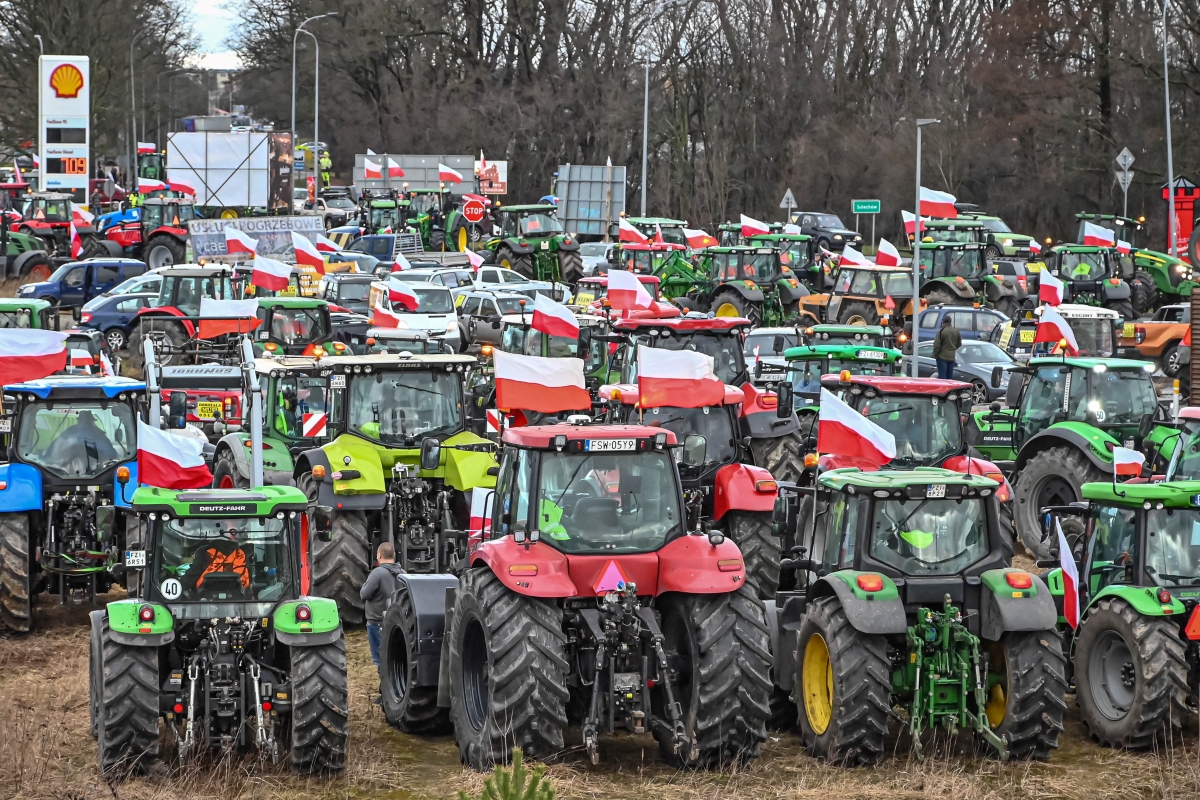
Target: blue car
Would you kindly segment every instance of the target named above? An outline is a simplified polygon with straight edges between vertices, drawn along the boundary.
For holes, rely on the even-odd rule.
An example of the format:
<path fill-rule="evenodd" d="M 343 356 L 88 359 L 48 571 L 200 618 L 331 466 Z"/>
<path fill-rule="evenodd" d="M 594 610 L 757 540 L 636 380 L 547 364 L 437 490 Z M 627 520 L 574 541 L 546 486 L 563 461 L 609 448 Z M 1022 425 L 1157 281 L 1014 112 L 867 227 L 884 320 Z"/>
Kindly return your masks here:
<path fill-rule="evenodd" d="M 17 292 L 18 298 L 46 300 L 62 308 L 73 308 L 82 306 L 93 298 L 103 294 L 130 278 L 143 275 L 147 270 L 146 263 L 134 259 L 105 257 L 67 263 L 61 266 L 45 281 L 24 284 Z"/>
<path fill-rule="evenodd" d="M 945 316 L 950 315 L 952 323 L 964 341 L 977 339 L 986 340 L 993 328 L 1007 321 L 1008 317 L 994 309 L 969 307 L 950 305 L 935 305 L 922 312 L 920 316 L 920 340 L 931 341 L 941 326 Z"/>
<path fill-rule="evenodd" d="M 80 316 L 79 328 L 98 330 L 102 333 L 110 349 L 115 352 L 124 348 L 128 342 L 131 335 L 134 320 L 140 309 L 154 306 L 158 300 L 158 294 L 125 294 L 96 298 L 85 306 Z"/>

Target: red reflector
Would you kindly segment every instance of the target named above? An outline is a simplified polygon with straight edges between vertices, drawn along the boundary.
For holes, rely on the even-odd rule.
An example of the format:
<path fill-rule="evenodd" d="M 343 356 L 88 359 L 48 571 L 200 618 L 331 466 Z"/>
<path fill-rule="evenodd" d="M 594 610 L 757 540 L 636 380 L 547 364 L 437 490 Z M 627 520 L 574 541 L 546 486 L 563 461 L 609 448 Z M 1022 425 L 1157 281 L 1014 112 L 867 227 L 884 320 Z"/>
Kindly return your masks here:
<path fill-rule="evenodd" d="M 262 704 L 262 708 L 264 712 L 270 712 L 272 708 L 272 705 L 270 701 L 264 701 Z"/>
<path fill-rule="evenodd" d="M 1008 572 L 1005 577 L 1009 586 L 1015 589 L 1028 589 L 1032 587 L 1032 576 L 1025 572 Z"/>
<path fill-rule="evenodd" d="M 1167 589 L 1160 589 L 1157 596 L 1160 604 L 1166 605 L 1172 603 L 1172 597 L 1170 593 Z"/>
<path fill-rule="evenodd" d="M 865 592 L 877 592 L 883 590 L 884 584 L 881 576 L 874 574 L 864 574 L 858 576 L 856 580 L 858 587 Z"/>
<path fill-rule="evenodd" d="M 1195 640 L 1200 639 L 1200 605 L 1197 605 L 1194 609 L 1184 631 L 1186 637 L 1190 640 Z"/>
<path fill-rule="evenodd" d="M 185 710 L 183 705 L 177 702 L 173 707 L 174 713 L 178 714 L 182 714 Z"/>
<path fill-rule="evenodd" d="M 296 607 L 295 616 L 296 620 L 302 622 L 307 622 L 311 620 L 311 610 L 309 606 L 301 604 Z"/>

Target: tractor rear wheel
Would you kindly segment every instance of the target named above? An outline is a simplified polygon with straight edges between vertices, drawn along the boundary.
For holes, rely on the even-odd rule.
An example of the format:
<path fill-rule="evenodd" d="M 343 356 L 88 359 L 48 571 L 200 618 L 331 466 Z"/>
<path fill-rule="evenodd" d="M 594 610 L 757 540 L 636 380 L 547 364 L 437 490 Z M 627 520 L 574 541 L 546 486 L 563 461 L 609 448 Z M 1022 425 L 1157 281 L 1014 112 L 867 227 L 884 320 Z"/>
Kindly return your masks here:
<path fill-rule="evenodd" d="M 442 734 L 450 731 L 449 710 L 437 705 L 438 686 L 416 686 L 418 636 L 417 619 L 410 592 L 404 590 L 397 593 L 383 619 L 379 670 L 383 712 L 388 723 L 404 732 L 412 734 Z"/>
<path fill-rule="evenodd" d="M 563 750 L 569 694 L 566 683 L 568 668 L 562 609 L 554 601 L 519 595 L 505 587 L 489 569 L 483 566 L 463 572 L 450 629 L 450 712 L 462 763 L 479 771 L 509 760 L 513 747 L 520 747 L 528 758 L 545 759 Z"/>
<path fill-rule="evenodd" d="M 761 304 L 752 302 L 734 290 L 724 289 L 717 292 L 712 299 L 710 307 L 716 317 L 741 317 L 750 319 L 754 326 L 760 325 L 762 313 Z"/>
<path fill-rule="evenodd" d="M 723 594 L 697 595 L 677 594 L 668 596 L 660 606 L 664 646 L 669 664 L 675 665 L 674 695 L 683 712 L 683 723 L 692 745 L 692 752 L 674 753 L 669 726 L 651 725 L 663 759 L 675 767 L 723 769 L 745 765 L 757 758 L 765 738 L 772 686 L 770 675 L 770 647 L 765 608 L 750 586 L 744 584 L 737 591 Z M 652 714 L 665 721 L 665 691 L 655 688 L 652 695 Z"/>
<path fill-rule="evenodd" d="M 432 230 L 430 234 L 429 243 L 429 249 L 432 251 L 441 251 L 445 249 L 446 239 L 444 231 L 440 230 Z"/>
<path fill-rule="evenodd" d="M 571 286 L 575 286 L 583 275 L 583 268 L 582 255 L 578 250 L 566 251 L 559 250 L 558 256 L 560 271 L 563 282 Z"/>
<path fill-rule="evenodd" d="M 106 614 L 97 631 L 93 628 L 93 636 L 99 636 L 101 665 L 96 688 L 100 697 L 92 699 L 96 710 L 96 727 L 100 766 L 105 775 L 124 772 L 143 771 L 159 756 L 159 661 L 157 647 L 124 645 L 113 638 Z"/>
<path fill-rule="evenodd" d="M 334 511 L 332 517 L 332 538 L 327 543 L 318 537 L 311 540 L 312 572 L 312 590 L 315 595 L 336 600 L 343 624 L 361 626 L 365 621 L 365 608 L 359 592 L 370 570 L 370 532 L 366 514 L 360 511 Z"/>
<path fill-rule="evenodd" d="M 1051 505 L 1067 505 L 1082 499 L 1081 487 L 1084 483 L 1109 481 L 1110 477 L 1099 470 L 1080 452 L 1072 446 L 1061 446 L 1048 449 L 1032 457 L 1017 475 L 1014 490 L 1014 521 L 1018 537 L 1023 544 L 1037 559 L 1050 558 L 1051 542 L 1043 540 L 1039 509 Z"/>
<path fill-rule="evenodd" d="M 1008 741 L 1010 759 L 1031 759 L 1045 761 L 1057 746 L 1066 704 L 1064 698 L 1067 689 L 1066 666 L 1060 634 L 1054 630 L 1036 632 L 1006 632 L 998 642 L 989 642 L 989 676 L 997 676 L 997 682 L 989 687 L 987 704 L 984 710 L 992 730 Z"/>
<path fill-rule="evenodd" d="M 862 302 L 851 302 L 843 305 L 838 316 L 838 324 L 863 326 L 879 324 L 879 316 L 876 308 L 873 304 Z"/>
<path fill-rule="evenodd" d="M 1146 271 L 1142 269 L 1136 269 L 1131 282 L 1131 299 L 1134 311 L 1139 317 L 1147 313 L 1153 309 L 1158 299 L 1159 292 L 1152 276 Z"/>
<path fill-rule="evenodd" d="M 249 488 L 249 482 L 241 478 L 237 469 L 233 456 L 228 447 L 223 447 L 216 457 L 213 467 L 213 488 L 223 489 Z"/>
<path fill-rule="evenodd" d="M 31 628 L 32 619 L 31 608 L 31 572 L 29 519 L 25 513 L 9 513 L 0 515 L 0 629 L 12 632 L 28 632 Z"/>
<path fill-rule="evenodd" d="M 750 440 L 750 450 L 754 464 L 769 471 L 776 481 L 795 482 L 799 480 L 803 469 L 804 433 L 802 429 L 773 438 L 755 438 Z"/>
<path fill-rule="evenodd" d="M 514 270 L 528 278 L 534 278 L 534 272 L 533 257 L 531 253 L 517 254 L 511 249 L 505 245 L 501 245 L 496 252 L 496 263 L 503 268 Z"/>
<path fill-rule="evenodd" d="M 290 656 L 293 706 L 290 723 L 290 752 L 292 769 L 306 773 L 339 771 L 344 769 L 347 749 L 349 697 L 346 656 L 344 638 L 340 637 L 332 643 L 314 646 L 290 647 Z"/>
<path fill-rule="evenodd" d="M 1132 302 L 1129 300 L 1119 300 L 1117 301 L 1112 301 L 1106 304 L 1108 308 L 1118 313 L 1123 321 L 1127 321 L 1131 322 L 1137 319 Z"/>
<path fill-rule="evenodd" d="M 1105 746 L 1147 749 L 1157 742 L 1175 741 L 1180 734 L 1182 719 L 1187 712 L 1188 674 L 1184 641 L 1180 638 L 1179 623 L 1173 619 L 1144 617 L 1123 599 L 1107 598 L 1099 601 L 1081 622 L 1076 637 L 1074 655 L 1074 670 L 1077 698 L 1084 724 L 1093 738 Z"/>
<path fill-rule="evenodd" d="M 885 636 L 860 633 L 851 626 L 837 597 L 823 597 L 809 603 L 801 624 L 795 659 L 797 673 L 795 682 L 800 728 L 808 753 L 821 760 L 847 766 L 874 766 L 884 757 L 891 698 L 891 669 Z"/>
<path fill-rule="evenodd" d="M 187 332 L 181 324 L 169 318 L 160 316 L 151 316 L 143 319 L 134 330 L 130 340 L 131 362 L 140 370 L 144 370 L 143 341 L 148 338 L 155 344 L 156 356 L 159 366 L 171 366 L 181 364 L 184 360 L 183 350 L 188 340 Z"/>
<path fill-rule="evenodd" d="M 183 263 L 186 253 L 185 246 L 172 237 L 165 235 L 152 236 L 144 247 L 144 259 L 149 269 L 155 269 Z"/>
<path fill-rule="evenodd" d="M 947 289 L 939 286 L 935 286 L 928 291 L 924 299 L 927 300 L 929 308 L 936 305 L 962 305 L 961 301 L 952 293 Z"/>
<path fill-rule="evenodd" d="M 751 512 L 739 511 L 730 513 L 728 517 L 728 535 L 738 546 L 741 551 L 746 573 L 746 578 L 755 588 L 759 597 L 766 599 L 774 598 L 779 583 L 781 550 L 780 540 L 773 530 L 770 512 Z"/>

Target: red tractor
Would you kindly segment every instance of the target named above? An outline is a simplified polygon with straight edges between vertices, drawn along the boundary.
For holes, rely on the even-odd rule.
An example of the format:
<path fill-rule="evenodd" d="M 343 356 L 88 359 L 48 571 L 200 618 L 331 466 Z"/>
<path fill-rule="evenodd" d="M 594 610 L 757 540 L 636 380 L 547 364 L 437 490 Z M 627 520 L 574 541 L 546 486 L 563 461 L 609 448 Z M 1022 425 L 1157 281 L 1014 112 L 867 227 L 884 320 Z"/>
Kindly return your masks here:
<path fill-rule="evenodd" d="M 706 448 L 700 465 L 680 465 L 689 529 L 722 527 L 741 549 L 748 577 L 764 599 L 774 598 L 779 579 L 780 541 L 772 523 L 772 515 L 779 487 L 769 471 L 745 462 L 751 458 L 739 434 L 742 407 L 745 397 L 742 389 L 726 385 L 723 405 L 718 407 L 684 408 L 674 407 L 640 408 L 637 385 L 609 385 L 600 388 L 600 399 L 608 404 L 607 422 L 642 425 L 669 430 L 681 441 L 692 435 L 705 436 Z"/>
<path fill-rule="evenodd" d="M 188 231 L 186 222 L 196 218 L 194 203 L 180 198 L 161 197 L 147 199 L 141 207 L 140 219 L 121 223 L 106 231 L 107 240 L 121 249 L 117 255 L 124 255 L 144 261 L 152 270 L 185 262 Z"/>
<path fill-rule="evenodd" d="M 81 240 L 82 250 L 79 259 L 102 256 L 120 257 L 121 253 L 116 246 L 109 244 L 97 234 L 92 226 L 75 217 L 71 195 L 64 193 L 36 192 L 23 196 L 22 219 L 10 223 L 11 231 L 36 237 L 44 242 L 46 250 L 55 262 L 64 263 L 73 259 L 71 255 L 71 223 L 75 222 L 75 229 Z"/>
<path fill-rule="evenodd" d="M 200 266 L 164 268 L 157 305 L 139 310 L 129 344 L 135 360 L 140 363 L 143 339 L 149 338 L 154 341 L 160 366 L 168 366 L 181 363 L 183 351 L 190 341 L 196 345 L 197 323 L 202 298 L 219 299 L 240 299 L 235 293 L 232 270 L 228 267 Z"/>
<path fill-rule="evenodd" d="M 567 726 L 579 726 L 584 749 L 597 764 L 601 733 L 652 733 L 665 760 L 679 768 L 730 768 L 755 760 L 765 739 L 770 686 L 770 644 L 764 606 L 747 582 L 740 548 L 718 531 L 689 530 L 675 453 L 676 439 L 669 430 L 639 426 L 566 424 L 507 429 L 495 491 L 483 516 L 491 522 L 479 540 L 473 536 L 464 568 L 456 575 L 403 575 L 383 621 L 380 670 L 383 709 L 390 724 L 414 734 L 453 730 L 463 763 L 480 771 L 507 760 L 516 746 L 535 759 L 562 753 Z M 705 453 L 704 437 L 694 436 L 683 442 L 682 463 L 699 465 Z M 428 438 L 422 446 L 422 469 L 439 464 L 438 442 Z"/>

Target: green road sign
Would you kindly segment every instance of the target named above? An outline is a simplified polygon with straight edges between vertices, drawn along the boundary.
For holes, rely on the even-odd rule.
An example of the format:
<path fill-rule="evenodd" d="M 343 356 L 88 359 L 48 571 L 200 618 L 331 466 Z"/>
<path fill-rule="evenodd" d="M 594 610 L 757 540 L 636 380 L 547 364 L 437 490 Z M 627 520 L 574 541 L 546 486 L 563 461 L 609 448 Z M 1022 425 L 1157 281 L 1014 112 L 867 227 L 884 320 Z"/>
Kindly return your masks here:
<path fill-rule="evenodd" d="M 881 201 L 877 199 L 852 199 L 852 214 L 879 214 L 881 210 Z"/>

